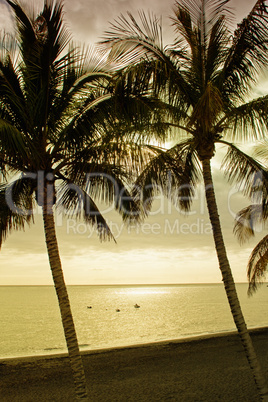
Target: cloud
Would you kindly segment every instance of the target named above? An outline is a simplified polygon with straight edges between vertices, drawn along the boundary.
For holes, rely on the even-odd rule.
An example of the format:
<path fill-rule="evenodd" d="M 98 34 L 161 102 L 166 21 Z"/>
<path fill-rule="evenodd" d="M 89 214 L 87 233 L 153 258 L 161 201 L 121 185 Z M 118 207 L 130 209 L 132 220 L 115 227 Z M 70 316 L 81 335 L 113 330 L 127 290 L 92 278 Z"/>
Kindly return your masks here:
<path fill-rule="evenodd" d="M 93 44 L 100 40 L 104 32 L 110 27 L 110 23 L 117 19 L 121 14 L 126 15 L 128 11 L 138 18 L 138 11 L 142 10 L 158 16 L 162 19 L 163 29 L 163 35 L 166 43 L 171 43 L 175 38 L 175 33 L 169 16 L 173 16 L 173 9 L 175 4 L 175 0 L 137 0 L 134 2 L 130 0 L 103 0 L 93 1 L 81 0 L 75 1 L 69 0 L 65 0 L 64 5 L 64 9 L 66 13 L 66 19 L 77 40 Z M 231 0 L 230 4 L 234 9 L 238 21 L 246 16 L 255 3 L 255 0 Z"/>
<path fill-rule="evenodd" d="M 136 0 L 135 2 L 128 0 L 108 0 L 92 1 L 88 2 L 87 0 L 71 1 L 67 0 L 65 3 L 66 19 L 71 30 L 75 35 L 78 40 L 82 40 L 88 43 L 92 44 L 100 40 L 105 31 L 109 29 L 111 23 L 118 18 L 121 14 L 125 15 L 129 12 L 133 13 L 137 18 L 138 14 L 138 10 L 150 11 L 157 15 L 162 15 L 166 26 L 168 25 L 167 20 L 167 14 L 171 14 L 171 8 L 174 2 L 170 0 L 163 2 L 161 1 L 157 2 L 153 0 Z"/>
<path fill-rule="evenodd" d="M 10 32 L 14 29 L 13 22 L 12 14 L 10 8 L 6 2 L 7 1 L 1 0 L 0 1 L 0 29 L 3 31 Z"/>

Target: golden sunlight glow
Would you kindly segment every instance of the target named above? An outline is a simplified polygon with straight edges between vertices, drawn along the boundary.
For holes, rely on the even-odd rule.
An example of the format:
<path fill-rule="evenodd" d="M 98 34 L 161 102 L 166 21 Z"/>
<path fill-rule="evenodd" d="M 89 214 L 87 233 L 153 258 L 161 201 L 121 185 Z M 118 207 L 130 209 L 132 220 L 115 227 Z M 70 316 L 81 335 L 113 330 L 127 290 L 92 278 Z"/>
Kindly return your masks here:
<path fill-rule="evenodd" d="M 134 287 L 128 288 L 130 289 L 123 287 L 125 288 L 117 292 L 121 294 L 134 295 L 140 295 L 159 294 L 163 294 L 170 293 L 166 290 L 160 290 L 160 289 L 155 287 L 133 288 Z"/>

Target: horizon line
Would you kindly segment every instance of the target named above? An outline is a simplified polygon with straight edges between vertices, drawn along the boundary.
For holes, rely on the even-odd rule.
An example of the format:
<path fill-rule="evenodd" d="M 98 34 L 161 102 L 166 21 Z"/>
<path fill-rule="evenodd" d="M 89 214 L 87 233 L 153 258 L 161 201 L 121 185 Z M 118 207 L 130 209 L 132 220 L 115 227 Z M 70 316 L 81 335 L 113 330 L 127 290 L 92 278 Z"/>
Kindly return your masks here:
<path fill-rule="evenodd" d="M 67 288 L 69 286 L 164 286 L 195 285 L 216 285 L 220 284 L 224 285 L 222 281 L 218 282 L 195 282 L 173 283 L 107 283 L 89 284 L 91 283 L 85 284 L 66 284 Z M 40 287 L 49 286 L 54 287 L 54 285 L 52 284 L 0 284 L 0 287 L 11 286 L 17 287 L 21 286 L 21 287 L 25 286 L 32 287 Z M 235 282 L 235 284 L 247 284 L 249 283 L 245 281 L 241 281 L 239 282 Z M 261 283 L 266 285 L 266 282 Z"/>

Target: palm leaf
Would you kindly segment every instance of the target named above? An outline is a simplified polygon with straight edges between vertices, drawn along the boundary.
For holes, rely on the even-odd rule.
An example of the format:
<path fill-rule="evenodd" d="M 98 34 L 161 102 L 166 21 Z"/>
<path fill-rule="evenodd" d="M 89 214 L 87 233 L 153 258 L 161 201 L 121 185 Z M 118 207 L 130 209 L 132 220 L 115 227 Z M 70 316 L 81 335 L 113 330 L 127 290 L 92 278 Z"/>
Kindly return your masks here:
<path fill-rule="evenodd" d="M 252 198 L 256 197 L 260 198 L 260 194 L 265 200 L 268 189 L 268 173 L 261 163 L 256 160 L 252 157 L 246 154 L 240 149 L 235 145 L 222 140 L 218 143 L 222 143 L 228 146 L 228 151 L 224 158 L 222 163 L 222 167 L 225 171 L 225 175 L 230 183 L 236 183 L 243 190 L 244 194 Z"/>
<path fill-rule="evenodd" d="M 225 56 L 225 48 L 229 31 L 226 29 L 226 21 L 229 10 L 225 7 L 229 1 L 209 1 L 176 1 L 175 16 L 172 20 L 176 31 L 179 35 L 176 41 L 176 45 L 182 46 L 184 44 L 190 54 L 188 57 L 191 62 L 191 68 L 187 74 L 189 79 L 200 94 L 203 91 L 207 82 L 214 78 L 219 68 L 222 64 Z"/>
<path fill-rule="evenodd" d="M 4 120 L 0 119 L 0 142 L 1 148 L 0 155 L 0 159 L 7 164 L 12 168 L 17 166 L 18 162 L 26 168 L 29 154 L 29 151 L 34 149 L 33 145 L 28 142 L 25 137 L 15 126 Z"/>
<path fill-rule="evenodd" d="M 254 156 L 260 160 L 267 166 L 268 162 L 268 144 L 267 139 L 265 139 L 261 141 L 256 145 L 254 149 Z"/>
<path fill-rule="evenodd" d="M 139 207 L 131 196 L 128 184 L 130 181 L 130 177 L 133 173 L 124 168 L 125 164 L 130 163 L 133 158 L 137 159 L 138 153 L 132 155 L 133 147 L 125 148 L 121 150 L 113 148 L 110 143 L 110 147 L 95 147 L 95 154 L 86 149 L 78 155 L 75 167 L 68 169 L 68 176 L 72 182 L 77 184 L 87 192 L 92 199 L 113 205 L 116 211 L 118 211 L 124 220 L 138 219 L 139 211 Z M 125 152 L 125 156 L 121 155 Z M 136 159 L 135 164 L 138 164 Z"/>
<path fill-rule="evenodd" d="M 17 180 L 12 183 L 5 183 L 0 185 L 0 248 L 7 235 L 13 230 L 21 230 L 25 228 L 25 224 L 29 224 L 33 220 L 32 187 L 32 182 L 24 178 L 22 178 Z"/>
<path fill-rule="evenodd" d="M 169 87 L 169 91 L 175 85 L 176 91 L 180 90 L 181 94 L 189 101 L 189 97 L 193 91 L 193 87 L 185 79 L 184 75 L 178 67 L 180 62 L 183 67 L 187 59 L 184 51 L 178 49 L 175 53 L 173 47 L 169 48 L 163 48 L 162 43 L 162 30 L 161 25 L 156 17 L 146 16 L 145 13 L 140 13 L 141 26 L 136 19 L 128 12 L 129 19 L 123 16 L 113 24 L 111 31 L 107 32 L 105 38 L 101 43 L 104 48 L 109 47 L 109 59 L 123 67 L 130 66 L 135 66 L 134 70 L 146 72 L 152 78 L 154 90 L 158 89 L 166 82 L 173 82 Z M 172 57 L 176 52 L 176 58 Z"/>
<path fill-rule="evenodd" d="M 240 106 L 233 108 L 229 111 L 227 111 L 226 116 L 225 124 L 232 128 L 230 135 L 232 139 L 241 140 L 245 140 L 246 139 L 251 140 L 262 139 L 267 131 L 268 127 L 267 115 L 268 113 L 268 95 L 266 95 L 255 99 Z"/>
<path fill-rule="evenodd" d="M 16 17 L 17 27 L 18 31 L 22 38 L 29 43 L 33 42 L 35 40 L 35 36 L 32 24 L 27 15 L 22 8 L 18 1 L 16 1 L 6 0 L 9 5 L 11 6 L 15 13 Z"/>
<path fill-rule="evenodd" d="M 200 31 L 203 29 L 203 34 L 208 34 L 215 24 L 220 17 L 224 16 L 228 16 L 230 23 L 233 18 L 233 14 L 230 9 L 229 5 L 231 0 L 197 0 L 199 1 L 191 0 L 176 0 L 175 5 L 175 13 L 177 16 L 177 13 L 183 11 L 187 13 L 188 17 L 192 22 L 194 26 L 198 27 Z M 175 24 L 176 21 L 173 20 Z"/>
<path fill-rule="evenodd" d="M 217 88 L 212 83 L 208 83 L 204 92 L 193 109 L 191 116 L 188 122 L 188 127 L 191 127 L 198 122 L 202 128 L 202 132 L 210 132 L 212 128 L 218 120 L 218 115 L 222 112 L 223 108 L 223 104 L 221 94 Z"/>
<path fill-rule="evenodd" d="M 266 67 L 268 60 L 268 40 L 268 20 L 267 7 L 264 0 L 258 0 L 249 14 L 238 26 L 233 38 L 224 67 L 221 74 L 220 81 L 223 83 L 225 95 L 230 98 L 241 100 L 250 83 L 253 82 L 260 67 Z"/>
<path fill-rule="evenodd" d="M 154 147 L 152 148 L 157 155 L 148 163 L 146 167 L 136 180 L 133 192 L 134 197 L 141 202 L 142 206 L 141 208 L 144 215 L 148 215 L 151 209 L 154 196 L 160 193 L 162 193 L 171 200 L 174 204 L 179 205 L 183 210 L 188 211 L 190 207 L 194 195 L 194 191 L 196 184 L 200 178 L 200 166 L 194 150 L 192 141 L 188 140 L 179 144 L 167 151 Z"/>
<path fill-rule="evenodd" d="M 267 203 L 263 204 L 253 204 L 239 211 L 235 219 L 234 232 L 241 244 L 247 241 L 251 237 L 255 235 L 255 226 L 261 223 L 268 218 L 268 214 Z"/>
<path fill-rule="evenodd" d="M 77 218 L 82 217 L 85 222 L 95 227 L 101 240 L 114 239 L 111 231 L 105 219 L 90 195 L 88 194 L 78 186 L 70 182 L 65 180 L 57 189 L 57 200 L 56 207 L 64 211 L 65 215 L 71 217 L 75 216 Z"/>
<path fill-rule="evenodd" d="M 226 49 L 228 45 L 229 39 L 229 32 L 226 26 L 226 18 L 223 16 L 219 16 L 219 17 L 212 27 L 210 33 L 209 40 L 206 53 L 205 80 L 207 82 L 216 82 L 219 72 L 220 72 L 226 57 Z"/>
<path fill-rule="evenodd" d="M 248 271 L 247 273 L 249 282 L 249 286 L 248 293 L 251 295 L 256 291 L 258 287 L 265 279 L 265 275 L 267 270 L 268 258 L 268 234 L 259 242 L 252 252 L 249 260 L 248 267 Z"/>
<path fill-rule="evenodd" d="M 26 132 L 29 125 L 29 117 L 26 111 L 25 100 L 23 91 L 21 87 L 20 81 L 20 77 L 14 66 L 12 61 L 10 55 L 0 60 L 0 93 L 2 100 L 0 104 L 0 108 L 2 117 L 7 118 L 10 116 L 16 125 L 20 127 Z"/>
<path fill-rule="evenodd" d="M 106 45 L 112 46 L 112 50 L 109 54 L 110 60 L 116 60 L 123 64 L 129 64 L 129 58 L 139 60 L 142 55 L 143 55 L 144 51 L 140 45 L 140 42 L 146 51 L 153 54 L 157 54 L 161 59 L 163 56 L 162 51 L 163 47 L 162 36 L 162 28 L 158 18 L 153 15 L 146 16 L 145 12 L 140 12 L 139 17 L 142 25 L 139 25 L 137 21 L 131 13 L 127 13 L 128 18 L 122 15 L 113 23 L 111 25 L 110 31 L 105 31 L 104 40 L 100 44 L 105 48 Z"/>

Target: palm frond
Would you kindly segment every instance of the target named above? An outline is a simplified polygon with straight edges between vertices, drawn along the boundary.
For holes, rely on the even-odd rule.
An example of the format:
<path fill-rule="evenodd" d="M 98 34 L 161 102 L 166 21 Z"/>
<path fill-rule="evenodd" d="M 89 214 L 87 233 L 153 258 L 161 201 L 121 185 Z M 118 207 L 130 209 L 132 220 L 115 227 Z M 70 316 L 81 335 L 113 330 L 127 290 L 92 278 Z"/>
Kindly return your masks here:
<path fill-rule="evenodd" d="M 103 50 L 108 46 L 113 49 L 109 52 L 109 60 L 118 61 L 123 64 L 128 64 L 129 58 L 135 60 L 139 60 L 144 53 L 144 51 L 140 45 L 141 42 L 147 52 L 157 54 L 161 57 L 163 48 L 162 33 L 162 27 L 158 18 L 152 14 L 147 17 L 144 12 L 139 12 L 140 25 L 132 14 L 128 12 L 126 17 L 121 14 L 117 21 L 111 24 L 110 30 L 105 32 L 104 38 L 102 42 L 100 42 L 100 46 Z"/>
<path fill-rule="evenodd" d="M 35 21 L 35 27 L 36 35 L 45 35 L 45 40 L 44 53 L 43 57 L 49 57 L 51 63 L 58 58 L 70 40 L 70 34 L 67 29 L 67 28 L 63 23 L 63 1 L 59 0 L 56 2 L 52 0 L 45 0 L 44 6 L 43 10 L 40 15 Z M 38 20 L 41 16 L 41 21 L 39 22 Z"/>
<path fill-rule="evenodd" d="M 17 28 L 19 33 L 24 40 L 31 43 L 35 40 L 35 36 L 32 23 L 18 1 L 16 1 L 6 0 L 9 5 L 11 6 L 14 11 L 16 16 Z"/>
<path fill-rule="evenodd" d="M 18 1 L 7 0 L 8 4 L 12 7 L 16 15 L 17 27 L 19 34 L 22 53 L 26 58 L 24 61 L 30 60 L 29 55 L 38 54 L 38 42 L 43 44 L 42 48 L 43 50 L 43 63 L 45 60 L 49 64 L 59 56 L 59 55 L 64 49 L 70 38 L 69 33 L 63 25 L 62 13 L 63 5 L 62 1 L 45 0 L 43 10 L 37 18 L 32 19 L 22 7 Z"/>
<path fill-rule="evenodd" d="M 26 224 L 30 224 L 33 219 L 32 183 L 28 180 L 22 177 L 22 178 L 15 181 L 11 183 L 0 184 L 0 248 L 7 235 L 13 230 L 23 230 Z"/>
<path fill-rule="evenodd" d="M 176 42 L 177 46 L 184 45 L 186 49 L 189 49 L 191 64 L 191 68 L 189 72 L 189 79 L 194 80 L 193 84 L 199 88 L 197 88 L 201 93 L 206 83 L 215 78 L 217 72 L 222 64 L 225 57 L 225 47 L 227 43 L 229 34 L 226 24 L 227 16 L 231 13 L 227 5 L 230 1 L 216 1 L 212 0 L 205 1 L 201 0 L 199 1 L 176 1 L 174 10 L 175 16 L 172 18 L 173 24 L 178 35 Z"/>
<path fill-rule="evenodd" d="M 224 173 L 230 183 L 236 183 L 242 190 L 245 195 L 253 198 L 256 197 L 260 198 L 260 194 L 263 199 L 265 199 L 267 194 L 268 188 L 268 173 L 262 164 L 249 155 L 243 152 L 243 151 L 233 144 L 225 141 L 220 140 L 219 143 L 222 143 L 228 146 L 228 150 L 223 160 L 222 165 L 223 170 L 224 168 Z"/>
<path fill-rule="evenodd" d="M 250 83 L 254 82 L 259 69 L 265 67 L 268 61 L 268 10 L 264 0 L 258 0 L 249 14 L 238 27 L 234 34 L 231 46 L 230 46 L 224 67 L 222 71 L 220 80 L 223 84 L 225 94 L 227 97 L 240 100 L 248 89 Z"/>
<path fill-rule="evenodd" d="M 114 169 L 110 170 L 109 174 L 101 172 L 91 174 L 87 175 L 88 182 L 87 183 L 88 192 L 96 199 L 105 203 L 112 204 L 115 209 L 122 217 L 124 221 L 130 221 L 134 220 L 138 221 L 140 216 L 139 204 L 132 196 L 128 185 L 129 179 L 127 182 L 125 177 L 123 177 L 122 173 L 122 169 Z"/>
<path fill-rule="evenodd" d="M 168 108 L 159 100 L 147 95 L 146 90 L 144 94 L 142 89 L 138 91 L 138 83 L 134 84 L 135 88 L 130 88 L 126 82 L 116 82 L 110 83 L 111 93 L 109 88 L 96 92 L 83 103 L 78 106 L 76 113 L 63 132 L 60 141 L 64 140 L 68 146 L 76 149 L 80 143 L 82 149 L 94 145 L 99 146 L 99 141 L 109 147 L 109 141 L 119 143 L 123 141 L 130 143 L 140 142 L 142 137 L 144 142 L 148 141 L 154 136 L 158 141 L 162 141 L 165 137 L 170 124 L 168 114 L 165 112 L 169 109 L 171 114 L 171 108 Z M 114 90 L 111 85 L 115 85 Z M 178 116 L 178 111 L 174 115 Z"/>
<path fill-rule="evenodd" d="M 20 76 L 18 71 L 11 58 L 12 54 L 12 51 L 6 55 L 2 55 L 2 57 L 0 60 L 0 94 L 2 101 L 0 104 L 1 117 L 11 120 L 15 123 L 16 126 L 22 128 L 26 133 L 29 126 L 29 117 L 26 111 L 26 106 L 24 94 L 21 85 Z"/>
<path fill-rule="evenodd" d="M 85 191 L 78 186 L 70 182 L 65 180 L 60 185 L 57 190 L 57 198 L 56 207 L 63 211 L 65 215 L 71 217 L 75 216 L 77 218 L 81 217 L 87 223 L 95 227 L 101 241 L 102 240 L 108 240 L 112 239 L 115 240 L 107 222 L 90 195 Z"/>
<path fill-rule="evenodd" d="M 267 203 L 263 204 L 253 204 L 239 211 L 235 219 L 235 224 L 233 229 L 234 233 L 237 237 L 240 243 L 243 243 L 255 235 L 255 226 L 262 223 L 265 219 L 266 221 L 268 217 Z"/>
<path fill-rule="evenodd" d="M 207 47 L 206 55 L 205 76 L 205 82 L 217 82 L 218 75 L 222 67 L 226 57 L 226 48 L 228 47 L 229 39 L 229 31 L 226 25 L 226 19 L 224 16 L 220 16 L 213 26 L 212 26 Z"/>
<path fill-rule="evenodd" d="M 68 175 L 74 182 L 79 184 L 89 195 L 93 199 L 113 206 L 118 213 L 122 216 L 123 220 L 128 220 L 139 219 L 139 206 L 131 196 L 128 183 L 130 182 L 130 177 L 131 173 L 126 171 L 123 165 L 119 165 L 119 161 L 113 160 L 117 153 L 116 152 L 109 154 L 105 152 L 102 152 L 102 156 L 99 152 L 96 162 L 86 162 L 86 160 L 81 164 L 76 164 L 76 168 Z M 122 155 L 118 155 L 118 159 L 122 161 Z M 128 153 L 125 158 L 129 158 L 131 157 Z M 101 158 L 105 158 L 102 162 Z"/>
<path fill-rule="evenodd" d="M 226 113 L 226 118 L 225 125 L 232 127 L 230 134 L 231 139 L 242 140 L 250 140 L 263 139 L 268 129 L 268 122 L 267 118 L 268 110 L 268 95 L 266 95 L 255 99 L 240 106 L 232 108 L 231 110 Z"/>
<path fill-rule="evenodd" d="M 87 91 L 89 89 L 94 90 L 94 88 L 98 86 L 96 85 L 104 86 L 104 82 L 109 82 L 112 78 L 111 74 L 99 71 L 100 72 L 91 72 L 91 71 L 84 74 L 77 79 L 73 84 L 69 91 L 69 95 L 73 96 L 73 94 L 79 94 L 83 88 L 84 91 Z"/>
<path fill-rule="evenodd" d="M 219 114 L 223 111 L 223 104 L 221 94 L 217 87 L 215 87 L 212 83 L 208 83 L 204 92 L 193 109 L 191 116 L 188 122 L 188 127 L 191 127 L 198 122 L 202 128 L 203 132 L 210 132 L 213 126 L 214 126 L 218 119 Z"/>
<path fill-rule="evenodd" d="M 200 166 L 191 140 L 187 140 L 166 151 L 159 148 L 153 147 L 156 156 L 152 158 L 143 171 L 136 180 L 133 191 L 134 197 L 142 203 L 141 208 L 145 217 L 150 212 L 155 195 L 162 193 L 176 205 L 178 205 L 185 211 L 189 211 L 194 194 L 196 184 L 200 178 Z"/>
<path fill-rule="evenodd" d="M 268 164 L 268 143 L 267 139 L 263 139 L 265 140 L 260 141 L 260 143 L 255 146 L 254 149 L 254 153 L 253 155 L 257 158 L 262 161 L 262 162 L 266 167 Z"/>
<path fill-rule="evenodd" d="M 57 63 L 57 60 L 64 49 L 69 42 L 70 37 L 62 18 L 62 9 L 63 5 L 61 1 L 45 0 L 43 9 L 41 13 L 37 18 L 27 15 L 18 2 L 8 2 L 16 13 L 19 36 L 21 62 L 19 66 L 19 72 L 20 78 L 24 83 L 23 93 L 24 91 L 25 104 L 23 110 L 24 114 L 30 116 L 31 130 L 27 127 L 29 131 L 41 126 L 47 128 L 47 117 L 50 112 L 49 108 L 54 107 L 50 100 L 56 97 L 58 87 L 62 85 L 62 71 L 64 67 L 61 63 Z M 29 122 L 29 118 L 24 121 Z"/>
<path fill-rule="evenodd" d="M 185 63 L 186 55 L 184 51 L 177 51 L 176 56 L 176 64 L 172 59 L 173 49 L 163 48 L 162 41 L 162 29 L 161 25 L 156 17 L 148 16 L 143 12 L 139 14 L 141 23 L 140 26 L 132 14 L 128 13 L 129 20 L 123 16 L 113 24 L 111 31 L 107 32 L 104 40 L 99 44 L 103 47 L 109 49 L 109 61 L 117 63 L 117 71 L 119 66 L 124 67 L 144 64 L 143 67 L 150 68 L 150 75 L 154 77 L 154 81 L 161 79 L 167 74 L 171 74 L 179 80 L 184 90 L 184 95 L 191 91 L 191 87 L 187 83 L 180 72 L 177 64 L 179 59 Z M 155 61 L 154 65 L 145 62 L 149 61 L 152 62 Z"/>
<path fill-rule="evenodd" d="M 7 164 L 11 167 L 16 167 L 19 163 L 25 167 L 27 166 L 29 151 L 34 150 L 34 147 L 29 143 L 25 137 L 15 126 L 4 120 L 0 119 L 0 143 L 1 147 L 0 156 L 1 161 Z"/>
<path fill-rule="evenodd" d="M 111 79 L 111 75 L 104 71 L 97 71 L 98 60 L 88 59 L 86 53 L 80 52 L 76 49 L 70 47 L 69 52 L 56 62 L 54 64 L 53 72 L 50 77 L 51 85 L 49 96 L 51 100 L 48 110 L 47 124 L 48 128 L 48 135 L 51 135 L 51 141 L 61 143 L 62 135 L 57 138 L 57 133 L 62 132 L 62 121 L 65 127 L 73 121 L 73 124 L 88 108 L 93 107 L 93 99 L 97 104 L 97 98 L 100 103 L 101 98 Z M 90 70 L 86 65 L 90 63 Z"/>
<path fill-rule="evenodd" d="M 250 296 L 256 291 L 258 287 L 265 279 L 265 275 L 267 270 L 268 258 L 268 235 L 266 235 L 257 245 L 252 252 L 248 264 L 248 269 L 247 273 L 249 282 L 249 287 L 248 292 Z"/>
<path fill-rule="evenodd" d="M 122 24 L 113 24 L 113 30 L 106 34 L 108 38 L 100 43 L 109 49 L 109 58 L 116 63 L 117 70 L 123 69 L 124 73 L 131 77 L 131 74 L 137 76 L 143 76 L 142 83 L 150 83 L 150 88 L 162 99 L 168 98 L 170 102 L 178 104 L 183 102 L 189 105 L 193 103 L 196 96 L 196 82 L 193 86 L 193 81 L 188 78 L 192 76 L 190 73 L 186 76 L 186 70 L 188 72 L 191 64 L 189 58 L 185 50 L 177 46 L 163 47 L 153 36 L 147 35 L 147 29 L 148 25 L 152 25 L 152 31 L 155 31 L 157 23 L 157 17 L 153 21 L 143 13 L 140 26 L 131 14 L 129 14 L 129 20 L 124 17 L 124 21 L 127 26 L 126 30 Z M 129 27 L 133 27 L 133 32 L 129 33 Z M 159 36 L 162 30 L 159 27 Z"/>
<path fill-rule="evenodd" d="M 193 24 L 200 29 L 202 23 L 207 26 L 206 31 L 208 32 L 213 27 L 217 20 L 223 16 L 229 17 L 228 18 L 231 23 L 233 19 L 232 9 L 230 7 L 230 0 L 197 0 L 175 0 L 175 14 L 179 10 L 186 10 Z"/>

